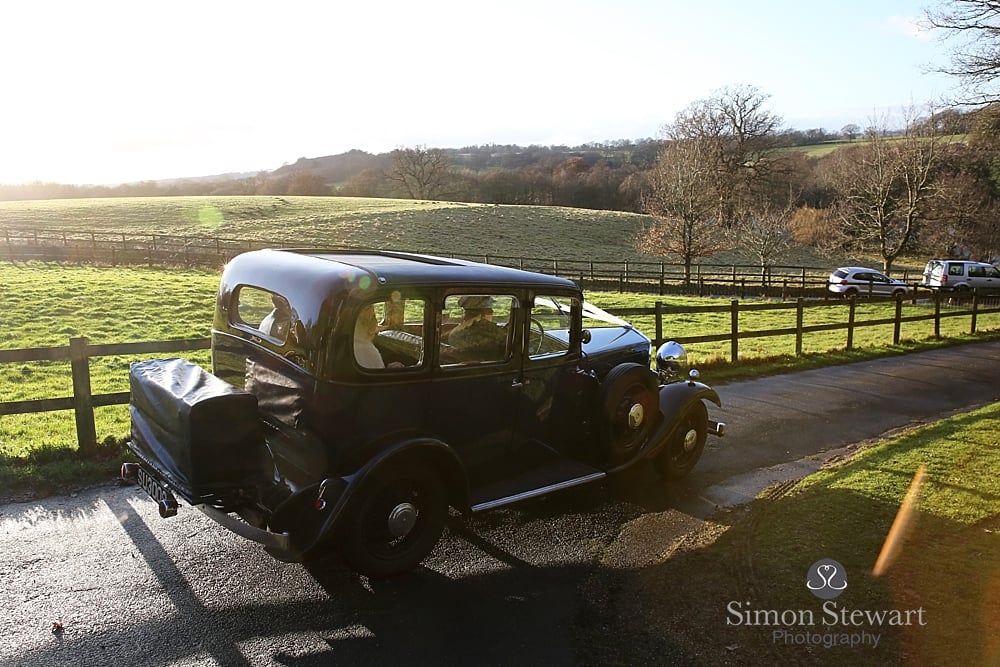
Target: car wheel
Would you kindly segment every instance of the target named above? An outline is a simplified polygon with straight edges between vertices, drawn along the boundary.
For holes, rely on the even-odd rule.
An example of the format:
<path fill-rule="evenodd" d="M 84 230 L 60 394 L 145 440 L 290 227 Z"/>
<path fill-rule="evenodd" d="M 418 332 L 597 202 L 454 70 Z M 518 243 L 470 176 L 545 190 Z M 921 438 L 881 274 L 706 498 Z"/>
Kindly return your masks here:
<path fill-rule="evenodd" d="M 892 292 L 893 299 L 894 298 L 900 298 L 905 296 L 906 292 L 905 290 L 901 289 L 897 289 Z"/>
<path fill-rule="evenodd" d="M 845 299 L 857 298 L 860 292 L 855 288 L 847 288 L 843 294 Z"/>
<path fill-rule="evenodd" d="M 656 466 L 662 476 L 668 479 L 679 479 L 689 474 L 699 460 L 704 448 L 707 437 L 707 409 L 702 401 L 694 401 L 685 407 L 678 419 L 677 427 L 670 439 L 656 459 Z"/>
<path fill-rule="evenodd" d="M 372 577 L 388 577 L 412 570 L 429 554 L 441 536 L 447 514 L 446 494 L 442 479 L 426 466 L 417 464 L 409 468 L 393 466 L 373 472 L 359 491 L 359 497 L 346 508 L 348 515 L 340 543 L 340 551 L 346 562 L 357 572 Z"/>
<path fill-rule="evenodd" d="M 623 363 L 613 368 L 604 379 L 602 397 L 603 439 L 609 461 L 615 465 L 628 461 L 649 437 L 659 421 L 658 386 L 656 375 L 649 369 L 635 363 Z"/>

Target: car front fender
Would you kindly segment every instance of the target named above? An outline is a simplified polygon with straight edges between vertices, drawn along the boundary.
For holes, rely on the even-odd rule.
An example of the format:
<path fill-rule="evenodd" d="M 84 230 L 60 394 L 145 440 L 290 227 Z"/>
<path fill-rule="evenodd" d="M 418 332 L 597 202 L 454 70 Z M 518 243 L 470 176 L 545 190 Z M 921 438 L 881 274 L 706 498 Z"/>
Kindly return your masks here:
<path fill-rule="evenodd" d="M 677 382 L 661 386 L 659 394 L 659 407 L 662 419 L 656 431 L 648 441 L 649 445 L 645 449 L 643 453 L 646 457 L 655 457 L 667 442 L 677 425 L 677 416 L 681 414 L 687 406 L 697 401 L 710 401 L 721 408 L 721 399 L 716 391 L 703 383 L 691 380 L 683 382 Z"/>

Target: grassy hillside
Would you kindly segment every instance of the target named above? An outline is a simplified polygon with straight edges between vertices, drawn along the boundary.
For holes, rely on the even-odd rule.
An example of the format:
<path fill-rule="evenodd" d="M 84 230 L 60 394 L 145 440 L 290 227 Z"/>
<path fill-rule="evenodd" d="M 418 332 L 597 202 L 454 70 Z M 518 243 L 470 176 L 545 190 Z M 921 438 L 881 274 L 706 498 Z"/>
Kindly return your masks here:
<path fill-rule="evenodd" d="M 0 202 L 0 225 L 49 227 L 172 234 L 197 234 L 261 240 L 288 245 L 353 245 L 438 253 L 572 256 L 582 253 L 601 255 L 595 259 L 619 259 L 633 255 L 630 243 L 647 218 L 634 214 L 539 207 L 500 206 L 446 202 L 334 197 L 197 197 L 102 199 Z"/>
<path fill-rule="evenodd" d="M 0 202 L 0 235 L 3 227 L 62 227 L 75 230 L 200 235 L 262 240 L 276 245 L 301 246 L 350 245 L 442 254 L 518 256 L 560 259 L 678 261 L 676 257 L 639 256 L 632 247 L 633 240 L 650 220 L 648 216 L 629 213 L 556 207 L 492 205 L 428 201 L 334 197 L 292 197 L 248 196 L 244 197 L 179 197 L 53 200 Z M 800 266 L 829 266 L 847 259 L 825 257 L 808 248 L 798 248 L 778 263 Z M 713 256 L 711 263 L 753 262 L 736 251 Z"/>

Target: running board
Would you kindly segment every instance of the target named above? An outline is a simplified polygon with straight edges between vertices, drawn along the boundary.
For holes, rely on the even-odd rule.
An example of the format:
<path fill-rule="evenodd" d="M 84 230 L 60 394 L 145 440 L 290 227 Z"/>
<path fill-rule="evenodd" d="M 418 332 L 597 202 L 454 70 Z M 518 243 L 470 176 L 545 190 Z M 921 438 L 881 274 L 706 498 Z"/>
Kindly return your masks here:
<path fill-rule="evenodd" d="M 475 513 L 492 509 L 542 495 L 592 482 L 606 477 L 606 472 L 597 472 L 585 476 L 530 490 L 510 496 L 481 503 L 472 506 L 471 511 Z"/>
<path fill-rule="evenodd" d="M 290 548 L 290 539 L 287 533 L 277 533 L 254 527 L 230 515 L 210 506 L 200 504 L 195 506 L 210 518 L 240 536 L 263 545 L 263 546 L 286 553 Z"/>

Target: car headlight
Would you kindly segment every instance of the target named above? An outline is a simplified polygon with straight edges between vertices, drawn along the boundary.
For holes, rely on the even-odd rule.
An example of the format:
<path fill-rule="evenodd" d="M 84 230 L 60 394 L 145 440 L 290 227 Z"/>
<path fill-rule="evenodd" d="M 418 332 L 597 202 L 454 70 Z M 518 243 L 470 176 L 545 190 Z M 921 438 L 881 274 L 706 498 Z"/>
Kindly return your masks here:
<path fill-rule="evenodd" d="M 675 341 L 667 341 L 658 348 L 656 354 L 656 368 L 662 382 L 666 383 L 682 379 L 686 372 L 688 367 L 687 353 L 683 346 Z"/>

